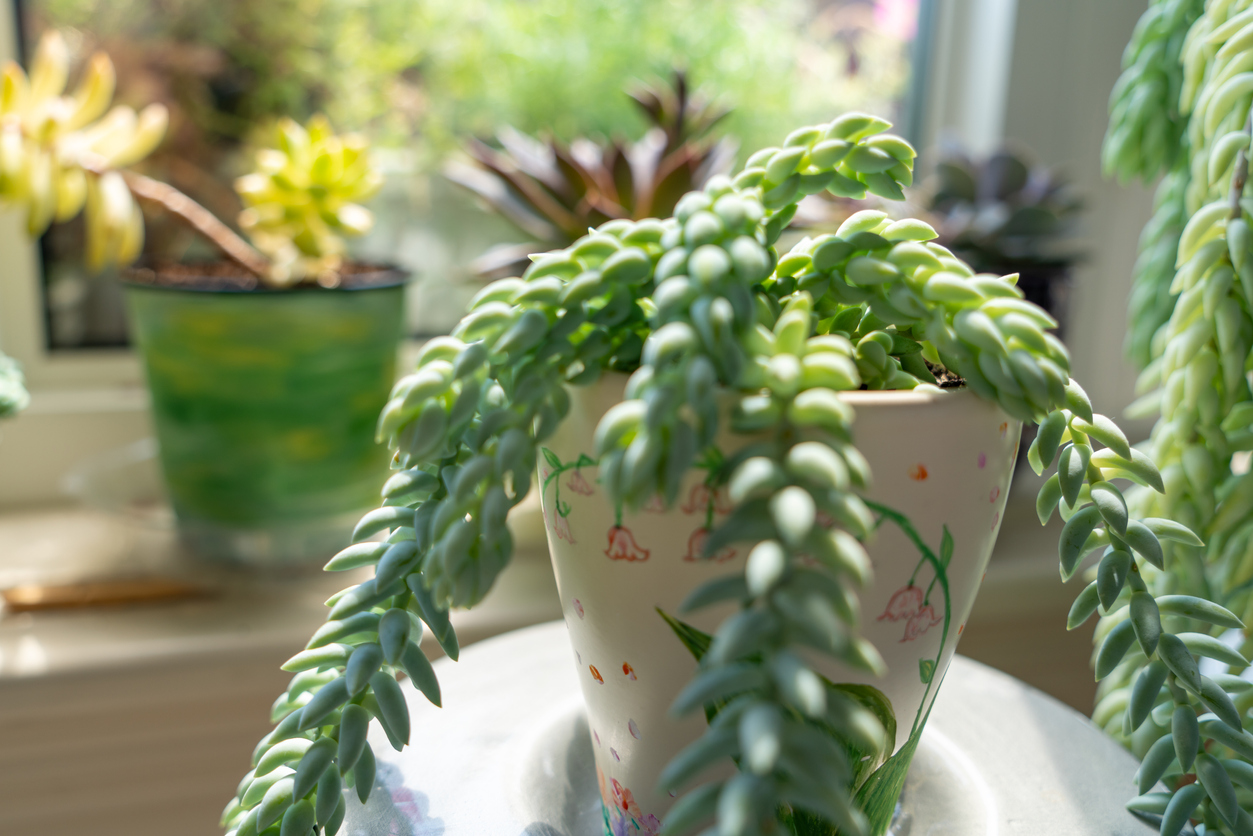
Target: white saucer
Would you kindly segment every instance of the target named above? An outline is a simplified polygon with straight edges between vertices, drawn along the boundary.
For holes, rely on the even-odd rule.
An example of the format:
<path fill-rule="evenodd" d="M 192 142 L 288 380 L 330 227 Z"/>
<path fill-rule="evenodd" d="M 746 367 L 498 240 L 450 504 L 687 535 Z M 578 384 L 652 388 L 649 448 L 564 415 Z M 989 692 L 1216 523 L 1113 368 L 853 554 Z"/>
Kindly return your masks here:
<path fill-rule="evenodd" d="M 369 739 L 378 759 L 378 784 L 364 808 L 351 796 L 344 833 L 354 836 L 602 836 L 602 816 L 591 746 L 573 657 L 563 623 L 555 622 L 514 632 L 468 647 L 459 663 L 437 662 L 445 708 L 437 710 L 407 686 L 413 729 L 410 747 L 397 754 L 377 727 Z M 899 836 L 1147 836 L 1157 830 L 1126 812 L 1122 804 L 1135 793 L 1131 780 L 1137 762 L 1079 713 L 1008 676 L 964 658 L 954 658 L 910 770 L 893 832 Z"/>

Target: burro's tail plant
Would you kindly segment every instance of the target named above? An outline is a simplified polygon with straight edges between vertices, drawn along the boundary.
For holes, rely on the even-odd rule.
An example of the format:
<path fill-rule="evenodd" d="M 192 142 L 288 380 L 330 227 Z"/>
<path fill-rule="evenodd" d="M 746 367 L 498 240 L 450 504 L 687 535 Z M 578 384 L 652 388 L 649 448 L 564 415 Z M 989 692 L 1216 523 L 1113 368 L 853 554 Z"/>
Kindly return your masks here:
<path fill-rule="evenodd" d="M 1143 234 L 1128 331 L 1132 356 L 1143 368 L 1136 412 L 1158 418 L 1147 450 L 1161 466 L 1162 490 L 1129 495 L 1131 511 L 1169 516 L 1205 536 L 1207 541 L 1166 543 L 1162 568 L 1145 579 L 1171 627 L 1198 613 L 1179 602 L 1199 598 L 1249 618 L 1253 610 L 1253 478 L 1248 472 L 1248 451 L 1253 450 L 1253 403 L 1248 374 L 1253 365 L 1253 240 L 1248 229 L 1253 206 L 1246 194 L 1253 92 L 1253 9 L 1248 1 L 1202 3 L 1197 0 L 1167 0 L 1151 4 L 1126 51 L 1124 73 L 1115 91 L 1106 152 L 1107 169 L 1149 181 L 1164 169 L 1153 220 Z M 1184 648 L 1209 657 L 1205 669 L 1171 677 L 1159 660 L 1131 654 L 1101 686 L 1095 718 L 1144 758 L 1134 809 L 1163 811 L 1172 826 L 1190 814 L 1210 833 L 1253 833 L 1252 736 L 1238 729 L 1253 704 L 1253 688 L 1245 677 L 1250 634 L 1240 622 L 1213 609 L 1204 631 L 1177 635 Z M 1108 643 L 1130 629 L 1116 611 L 1103 618 L 1096 635 Z M 1102 563 L 1095 583 L 1103 601 L 1108 579 L 1119 567 Z M 1164 138 L 1152 145 L 1126 140 L 1142 130 Z M 1197 718 L 1190 691 L 1199 682 L 1204 713 Z M 1138 603 L 1133 596 L 1128 613 L 1134 624 Z M 1149 792 L 1160 778 L 1168 793 Z M 1234 694 L 1234 701 L 1218 699 L 1222 690 Z"/>
<path fill-rule="evenodd" d="M 1207 543 L 1167 543 L 1163 569 L 1148 577 L 1148 590 L 1159 602 L 1199 597 L 1249 619 L 1253 612 L 1253 480 L 1247 458 L 1253 447 L 1253 402 L 1249 374 L 1253 364 L 1253 242 L 1249 232 L 1253 203 L 1246 193 L 1253 97 L 1253 5 L 1246 0 L 1202 3 L 1197 0 L 1168 0 L 1151 4 L 1126 51 L 1124 74 L 1115 91 L 1105 159 L 1109 170 L 1148 181 L 1166 171 L 1157 193 L 1156 214 L 1143 233 L 1128 332 L 1133 357 L 1143 368 L 1135 412 L 1158 417 L 1147 450 L 1161 467 L 1163 491 L 1129 494 L 1131 511 L 1171 517 L 1203 535 Z M 1166 809 L 1168 818 L 1203 802 L 1194 814 L 1208 833 L 1253 833 L 1252 736 L 1236 729 L 1253 705 L 1253 687 L 1246 679 L 1251 635 L 1237 620 L 1211 615 L 1205 631 L 1178 635 L 1185 648 L 1212 658 L 1190 677 L 1202 686 L 1204 714 L 1194 717 L 1188 683 L 1165 675 L 1158 661 L 1131 655 L 1101 686 L 1095 718 L 1145 759 L 1138 779 L 1143 796 L 1132 805 L 1141 809 Z M 1098 639 L 1128 632 L 1119 613 L 1111 613 L 1098 625 Z M 1168 139 L 1152 148 L 1123 140 L 1141 130 L 1144 125 Z M 1183 625 L 1186 612 L 1171 602 L 1167 625 Z M 1231 704 L 1208 697 L 1217 686 L 1235 695 Z M 1096 582 L 1099 588 L 1117 567 L 1102 564 Z M 1159 778 L 1173 795 L 1148 793 Z M 1129 613 L 1134 621 L 1137 604 L 1133 597 Z"/>
<path fill-rule="evenodd" d="M 606 413 L 595 435 L 601 480 L 616 497 L 634 506 L 658 496 L 672 504 L 684 473 L 715 443 L 720 425 L 753 438 L 728 455 L 721 474 L 736 509 L 705 541 L 707 555 L 735 542 L 750 547 L 745 569 L 693 589 L 685 608 L 736 603 L 674 707 L 681 714 L 718 701 L 722 707 L 704 735 L 663 772 L 664 786 L 681 794 L 662 825 L 666 834 L 683 834 L 714 819 L 724 836 L 785 833 L 802 817 L 847 834 L 882 832 L 900 786 L 874 773 L 858 788 L 844 747 L 815 728 L 834 729 L 862 751 L 881 738 L 874 717 L 826 689 L 808 660 L 825 656 L 873 673 L 884 669 L 879 652 L 859 635 L 857 592 L 871 572 L 863 544 L 875 522 L 858 492 L 872 476 L 855 443 L 854 416 L 839 391 L 933 387 L 938 370 L 956 373 L 977 394 L 1041 428 L 1029 455 L 1040 466 L 1060 465 L 1040 495 L 1041 517 L 1058 510 L 1068 518 L 1059 548 L 1063 577 L 1074 575 L 1086 554 L 1103 552 L 1101 577 L 1079 597 L 1071 625 L 1099 611 L 1115 623 L 1098 652 L 1098 677 L 1147 663 L 1149 673 L 1125 712 L 1131 727 L 1173 710 L 1181 760 L 1196 765 L 1202 781 L 1181 787 L 1166 808 L 1166 832 L 1174 833 L 1200 803 L 1233 828 L 1246 821 L 1228 775 L 1253 775 L 1253 742 L 1228 691 L 1244 693 L 1236 677 L 1200 674 L 1196 655 L 1233 659 L 1240 654 L 1190 626 L 1241 622 L 1203 595 L 1150 594 L 1147 588 L 1169 572 L 1162 539 L 1201 548 L 1195 534 L 1176 522 L 1132 515 L 1115 478 L 1161 491 L 1164 477 L 1068 376 L 1068 357 L 1047 314 L 1022 299 L 1012 276 L 977 275 L 942 247 L 927 224 L 867 210 L 850 217 L 835 234 L 803 241 L 783 256 L 773 246 L 804 195 L 821 191 L 898 198 L 911 180 L 914 150 L 876 117 L 848 113 L 829 124 L 796 130 L 778 147 L 757 152 L 734 179 L 722 175 L 682 198 L 670 220 L 609 221 L 562 250 L 537 257 L 523 277 L 499 280 L 482 290 L 453 334 L 426 344 L 414 372 L 398 383 L 379 421 L 379 435 L 395 452 L 382 506 L 362 518 L 352 544 L 329 562 L 331 571 L 374 565 L 374 577 L 331 597 L 329 620 L 284 667 L 295 676 L 274 707 L 275 730 L 261 741 L 222 822 L 234 835 L 336 833 L 345 817 L 344 784 L 365 800 L 374 784 L 376 762 L 365 733 L 375 719 L 397 750 L 409 739 L 409 717 L 397 673 L 438 705 L 440 689 L 418 642 L 427 628 L 454 659 L 459 649 L 447 612 L 482 600 L 511 554 L 506 515 L 530 490 L 538 443 L 555 431 L 569 407 L 568 387 L 589 385 L 610 370 L 630 373 L 624 400 Z M 701 781 L 708 769 L 735 762 L 731 778 Z M 1159 746 L 1144 773 L 1162 772 Z"/>
<path fill-rule="evenodd" d="M 4 66 L 0 86 L 0 203 L 23 209 L 29 234 L 40 235 L 51 225 L 84 214 L 87 268 L 92 271 L 131 264 L 142 252 L 145 221 L 138 202 L 147 202 L 179 218 L 261 282 L 282 288 L 303 281 L 336 284 L 344 250 L 342 236 L 366 232 L 373 221 L 369 212 L 357 204 L 377 191 L 380 176 L 369 165 L 365 141 L 356 135 L 334 136 L 325 120 L 315 117 L 306 129 L 287 119 L 278 126 L 278 147 L 258 153 L 259 170 L 240 179 L 236 186 L 247 207 L 239 220 L 257 243 L 255 248 L 199 204 L 172 187 L 129 169 L 152 153 L 165 136 L 169 117 L 164 105 L 152 103 L 138 113 L 123 104 L 111 107 L 116 75 L 109 57 L 99 52 L 90 59 L 75 91 L 66 93 L 71 61 L 64 37 L 52 30 L 40 40 L 29 76 L 13 61 Z"/>

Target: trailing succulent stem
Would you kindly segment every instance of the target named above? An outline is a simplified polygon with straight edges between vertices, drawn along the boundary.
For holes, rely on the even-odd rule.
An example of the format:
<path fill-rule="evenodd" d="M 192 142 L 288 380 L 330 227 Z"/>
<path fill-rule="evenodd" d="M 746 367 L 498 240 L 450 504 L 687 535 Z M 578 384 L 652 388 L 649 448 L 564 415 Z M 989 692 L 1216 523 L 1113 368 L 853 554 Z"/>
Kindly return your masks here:
<path fill-rule="evenodd" d="M 1101 602 L 1097 670 L 1110 674 L 1101 686 L 1094 718 L 1144 758 L 1134 810 L 1162 815 L 1161 833 L 1175 834 L 1192 818 L 1208 833 L 1253 833 L 1253 736 L 1241 728 L 1253 703 L 1251 685 L 1236 676 L 1247 668 L 1250 645 L 1246 623 L 1253 614 L 1253 482 L 1247 471 L 1247 452 L 1253 449 L 1253 399 L 1248 376 L 1253 338 L 1253 265 L 1249 227 L 1252 205 L 1246 195 L 1253 86 L 1253 5 L 1246 0 L 1200 4 L 1170 0 L 1153 4 L 1138 31 L 1172 47 L 1156 50 L 1162 73 L 1182 79 L 1176 98 L 1160 99 L 1153 77 L 1126 72 L 1117 89 L 1140 107 L 1113 111 L 1106 149 L 1109 169 L 1150 179 L 1159 167 L 1134 164 L 1135 153 L 1112 141 L 1136 119 L 1177 124 L 1180 138 L 1169 173 L 1159 186 L 1156 216 L 1144 232 L 1132 304 L 1129 346 L 1143 370 L 1138 385 L 1142 395 L 1129 412 L 1158 418 L 1145 452 L 1161 467 L 1161 481 L 1127 494 L 1131 513 L 1173 520 L 1206 537 L 1169 537 L 1151 566 L 1127 573 L 1120 546 L 1106 555 L 1072 615 L 1086 617 L 1094 595 Z M 1121 642 L 1131 645 L 1121 662 L 1103 649 Z M 1159 618 L 1164 626 L 1155 657 L 1148 652 Z M 1208 657 L 1202 671 L 1191 663 L 1194 656 Z M 1151 792 L 1160 779 L 1168 792 Z M 1156 612 L 1146 603 L 1156 595 Z"/>
<path fill-rule="evenodd" d="M 369 794 L 374 764 L 362 736 L 369 717 L 377 717 L 397 749 L 408 739 L 408 719 L 391 674 L 401 670 L 433 701 L 439 693 L 417 645 L 424 623 L 455 657 L 447 611 L 480 601 L 511 554 L 505 515 L 529 491 L 537 444 L 554 431 L 569 408 L 568 386 L 589 385 L 608 369 L 631 373 L 624 398 L 601 419 L 595 438 L 601 481 L 617 499 L 635 507 L 657 496 L 673 503 L 683 475 L 700 462 L 717 461 L 735 509 L 705 540 L 706 555 L 734 542 L 750 546 L 745 570 L 692 589 L 685 610 L 734 601 L 739 607 L 715 632 L 693 680 L 675 699 L 676 715 L 719 704 L 706 734 L 665 769 L 661 782 L 681 795 L 664 823 L 665 833 L 681 834 L 715 818 L 723 835 L 785 833 L 798 818 L 819 819 L 847 834 L 882 831 L 853 801 L 861 764 L 850 763 L 848 751 L 889 753 L 893 744 L 874 714 L 824 683 L 806 660 L 824 656 L 875 674 L 885 667 L 877 651 L 859 635 L 858 591 L 871 577 L 862 541 L 872 535 L 876 517 L 857 493 L 870 483 L 870 467 L 855 445 L 854 416 L 839 391 L 934 387 L 933 368 L 952 371 L 980 396 L 1042 429 L 1031 456 L 1041 467 L 1060 454 L 1061 471 L 1046 485 L 1041 510 L 1059 506 L 1070 519 L 1060 549 L 1065 576 L 1092 550 L 1112 546 L 1121 586 L 1143 591 L 1141 576 L 1163 565 L 1159 536 L 1198 542 L 1182 525 L 1133 518 L 1113 478 L 1127 478 L 1161 488 L 1161 475 L 1068 377 L 1068 357 L 1047 314 L 1022 299 L 1013 276 L 976 275 L 942 246 L 924 222 L 859 211 L 832 235 L 803 240 L 782 256 L 774 246 L 802 196 L 827 189 L 842 196 L 899 198 L 912 179 L 913 150 L 875 117 L 849 113 L 829 124 L 795 131 L 778 147 L 757 152 L 735 179 L 720 176 L 682 198 L 670 220 L 609 221 L 562 250 L 536 257 L 524 277 L 498 280 L 481 291 L 452 335 L 424 347 L 415 372 L 399 381 L 379 422 L 379 436 L 396 452 L 383 506 L 365 515 L 350 546 L 327 565 L 332 571 L 374 564 L 376 577 L 331 599 L 330 621 L 286 667 L 299 673 L 274 708 L 278 729 L 258 746 L 252 771 L 222 819 L 236 836 L 253 836 L 277 825 L 282 836 L 340 826 L 340 782 L 354 781 L 361 798 Z M 1195 691 L 1231 717 L 1225 693 L 1197 675 L 1193 655 L 1210 647 L 1161 630 L 1156 612 L 1203 613 L 1235 621 L 1211 603 L 1140 598 L 1135 602 L 1134 636 L 1120 630 L 1105 643 L 1098 674 L 1114 667 L 1140 637 L 1140 652 L 1181 673 L 1163 687 Z M 701 782 L 701 775 L 732 757 L 740 769 L 726 781 Z M 745 436 L 730 452 L 717 449 L 722 432 Z M 811 732 L 816 723 L 835 730 L 841 742 Z"/>

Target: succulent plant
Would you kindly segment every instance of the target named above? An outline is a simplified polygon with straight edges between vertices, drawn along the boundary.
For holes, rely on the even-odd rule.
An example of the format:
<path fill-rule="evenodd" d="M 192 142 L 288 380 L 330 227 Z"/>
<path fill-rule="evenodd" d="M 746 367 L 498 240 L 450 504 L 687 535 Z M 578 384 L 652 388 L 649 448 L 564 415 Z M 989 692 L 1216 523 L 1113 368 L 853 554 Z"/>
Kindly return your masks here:
<path fill-rule="evenodd" d="M 684 73 L 676 72 L 670 87 L 641 86 L 627 92 L 652 125 L 642 138 L 632 143 L 578 138 L 567 144 L 552 138 L 541 140 L 507 127 L 497 133 L 500 149 L 475 139 L 465 147 L 474 165 L 453 160 L 444 167 L 446 177 L 469 190 L 535 240 L 531 243 L 504 246 L 485 255 L 476 265 L 482 276 L 518 275 L 529 263 L 526 256 L 538 249 L 565 246 L 599 225 L 614 219 L 637 219 L 669 215 L 682 195 L 703 185 L 711 176 L 730 170 L 736 147 L 732 139 L 711 139 L 711 132 L 731 111 L 690 91 Z"/>
<path fill-rule="evenodd" d="M 86 209 L 87 263 L 92 270 L 135 260 L 143 244 L 143 216 L 119 170 L 142 160 L 158 145 L 165 133 L 168 116 L 163 105 L 151 104 L 138 113 L 121 104 L 110 109 L 115 80 L 112 62 L 101 52 L 92 57 L 75 92 L 65 92 L 71 62 L 63 36 L 51 31 L 39 41 L 29 77 L 14 61 L 4 67 L 0 101 L 0 202 L 25 208 L 28 233 L 39 236 L 53 221 L 67 221 Z"/>
<path fill-rule="evenodd" d="M 54 221 L 66 221 L 85 209 L 87 267 L 95 272 L 111 265 L 127 266 L 141 254 L 145 221 L 136 199 L 152 202 L 202 234 L 224 254 L 265 283 L 282 288 L 313 279 L 327 286 L 337 283 L 344 250 L 343 236 L 360 234 L 371 228 L 372 214 L 354 201 L 366 200 L 378 190 L 382 179 L 370 164 L 365 140 L 358 135 L 335 136 L 325 118 L 315 117 L 306 128 L 288 119 L 278 125 L 278 147 L 258 153 L 258 171 L 240 178 L 235 186 L 247 206 L 240 217 L 241 225 L 255 236 L 256 249 L 210 212 L 173 187 L 127 169 L 161 143 L 169 116 L 161 104 L 151 104 L 138 113 L 126 106 L 110 107 L 115 78 L 112 62 L 103 52 L 93 56 L 75 94 L 64 94 L 71 63 L 63 36 L 52 30 L 42 37 L 29 77 L 15 62 L 5 65 L 0 90 L 0 203 L 16 204 L 26 209 L 28 233 L 38 236 Z"/>
<path fill-rule="evenodd" d="M 663 787 L 682 794 L 667 815 L 662 832 L 679 836 L 717 817 L 719 834 L 782 833 L 797 810 L 821 821 L 824 832 L 883 834 L 901 785 L 877 773 L 855 788 L 847 752 L 854 726 L 876 740 L 852 703 L 825 692 L 810 660 L 824 655 L 874 674 L 883 661 L 860 633 L 856 591 L 870 571 L 863 541 L 876 523 L 859 491 L 871 476 L 840 390 L 934 388 L 933 367 L 960 376 L 976 395 L 1041 428 L 1027 456 L 1038 472 L 1060 462 L 1037 499 L 1042 522 L 1058 510 L 1067 521 L 1058 547 L 1063 579 L 1076 575 L 1086 554 L 1104 552 L 1102 574 L 1075 601 L 1070 626 L 1107 614 L 1096 659 L 1098 679 L 1147 665 L 1151 675 L 1115 713 L 1134 731 L 1160 701 L 1192 716 L 1211 710 L 1192 736 L 1192 753 L 1228 745 L 1237 776 L 1252 775 L 1253 747 L 1230 706 L 1245 685 L 1199 674 L 1195 656 L 1217 654 L 1216 641 L 1185 630 L 1180 617 L 1236 625 L 1239 619 L 1204 595 L 1148 594 L 1145 585 L 1188 566 L 1177 552 L 1164 564 L 1163 540 L 1199 549 L 1197 535 L 1175 521 L 1130 514 L 1117 478 L 1162 492 L 1164 477 L 1069 376 L 1069 358 L 1049 315 L 1022 298 L 1013 276 L 980 275 L 934 240 L 937 232 L 924 222 L 863 210 L 832 234 L 802 241 L 782 255 L 775 245 L 804 195 L 820 192 L 899 199 L 912 177 L 914 150 L 876 117 L 848 113 L 830 123 L 794 131 L 781 145 L 756 153 L 737 177 L 717 176 L 681 198 L 669 220 L 609 220 L 560 250 L 537 257 L 521 278 L 503 278 L 482 289 L 451 336 L 429 341 L 379 417 L 378 436 L 392 448 L 394 475 L 328 571 L 374 566 L 374 577 L 331 598 L 329 621 L 284 668 L 296 675 L 275 705 L 276 729 L 261 742 L 222 823 L 236 836 L 268 831 L 336 833 L 345 818 L 344 784 L 365 801 L 374 787 L 375 761 L 365 730 L 376 719 L 397 750 L 408 738 L 409 714 L 395 677 L 401 672 L 436 705 L 440 686 L 416 640 L 427 627 L 454 659 L 459 648 L 447 611 L 480 602 L 513 552 L 505 516 L 530 490 L 539 442 L 556 432 L 571 405 L 567 387 L 589 385 L 610 368 L 631 373 L 622 400 L 607 411 L 595 431 L 599 478 L 614 500 L 631 506 L 675 502 L 681 479 L 707 453 L 726 463 L 717 476 L 735 508 L 704 540 L 705 557 L 735 542 L 749 550 L 745 570 L 693 589 L 686 608 L 735 603 L 674 709 L 682 714 L 716 702 L 722 707 L 704 735 L 663 772 Z M 728 460 L 716 454 L 720 426 L 753 439 Z M 1169 803 L 1190 813 L 1203 794 L 1184 786 Z M 1196 786 L 1210 792 L 1211 759 Z M 1215 805 L 1230 801 L 1214 784 Z"/>
<path fill-rule="evenodd" d="M 1144 575 L 1145 591 L 1117 601 L 1101 591 L 1103 582 L 1121 566 L 1119 554 L 1103 560 L 1094 583 L 1102 608 L 1098 638 L 1140 629 L 1135 618 L 1147 610 L 1147 595 L 1199 595 L 1241 617 L 1229 620 L 1162 608 L 1170 623 L 1197 631 L 1181 635 L 1186 646 L 1210 657 L 1204 675 L 1172 666 L 1165 655 L 1180 650 L 1162 645 L 1158 659 L 1137 656 L 1121 663 L 1099 687 L 1095 718 L 1143 759 L 1134 809 L 1162 815 L 1161 833 L 1176 834 L 1192 819 L 1205 834 L 1243 834 L 1253 828 L 1247 773 L 1253 752 L 1247 727 L 1253 694 L 1244 689 L 1225 698 L 1216 684 L 1247 674 L 1253 612 L 1253 475 L 1248 472 L 1247 453 L 1253 449 L 1253 397 L 1247 372 L 1253 365 L 1253 209 L 1247 193 L 1253 100 L 1249 70 L 1253 65 L 1253 4 L 1247 1 L 1202 3 L 1197 0 L 1154 0 L 1135 29 L 1114 94 L 1102 161 L 1109 174 L 1158 182 L 1153 218 L 1142 233 L 1128 326 L 1128 347 L 1142 370 L 1128 415 L 1156 420 L 1143 454 L 1159 464 L 1164 492 L 1134 491 L 1127 495 L 1129 512 L 1172 518 L 1206 535 L 1207 543 L 1165 543 L 1162 565 Z M 1240 659 L 1224 652 L 1228 646 L 1239 649 Z M 1160 780 L 1167 792 L 1152 792 Z M 1125 613 L 1133 627 L 1119 624 Z"/>
<path fill-rule="evenodd" d="M 270 279 L 274 284 L 289 285 L 313 277 L 321 284 L 336 285 L 345 250 L 344 237 L 362 235 L 372 227 L 373 215 L 359 203 L 372 197 L 382 185 L 382 177 L 369 163 L 367 140 L 358 134 L 335 135 L 326 117 L 316 116 L 304 127 L 290 119 L 282 119 L 276 128 L 277 148 L 265 148 L 256 153 L 257 170 L 239 178 L 234 185 L 246 207 L 239 217 L 240 226 L 248 233 L 256 247 L 271 258 Z"/>
<path fill-rule="evenodd" d="M 979 161 L 957 151 L 943 155 L 924 190 L 923 206 L 930 212 L 940 236 L 938 240 L 980 272 L 1010 273 L 1030 269 L 1066 267 L 1078 257 L 1065 246 L 1083 204 L 1067 181 L 1056 172 L 1044 166 L 1031 164 L 1026 155 L 1004 148 Z"/>
<path fill-rule="evenodd" d="M 16 362 L 10 358 L 0 353 L 0 419 L 15 414 L 25 408 L 29 401 L 29 395 L 24 386 L 24 381 L 22 373 Z"/>

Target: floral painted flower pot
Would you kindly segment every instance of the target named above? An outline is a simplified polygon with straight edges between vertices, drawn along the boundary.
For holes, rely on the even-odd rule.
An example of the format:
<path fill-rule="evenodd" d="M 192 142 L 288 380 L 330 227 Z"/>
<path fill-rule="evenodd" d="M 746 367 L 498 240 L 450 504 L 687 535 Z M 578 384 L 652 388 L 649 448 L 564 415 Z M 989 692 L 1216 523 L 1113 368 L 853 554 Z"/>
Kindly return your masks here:
<path fill-rule="evenodd" d="M 700 559 L 706 532 L 732 509 L 722 490 L 711 490 L 701 469 L 689 473 L 674 508 L 667 510 L 656 500 L 637 511 L 615 507 L 598 481 L 592 439 L 597 420 L 621 398 L 625 378 L 617 377 L 575 392 L 565 425 L 542 449 L 539 463 L 543 510 L 565 618 L 578 662 L 601 788 L 606 834 L 654 834 L 673 799 L 657 791 L 658 775 L 667 762 L 702 733 L 706 720 L 699 713 L 679 721 L 668 715 L 669 705 L 696 670 L 694 655 L 675 634 L 691 628 L 710 634 L 731 611 L 728 606 L 680 616 L 679 603 L 701 582 L 744 566 L 746 548 L 726 548 L 709 559 Z M 876 803 L 887 811 L 867 811 L 878 830 L 885 828 L 928 713 L 971 610 L 999 529 L 1017 450 L 1020 424 L 969 391 L 946 393 L 854 392 L 843 395 L 856 411 L 855 441 L 872 466 L 874 482 L 866 497 L 881 523 L 869 547 L 875 580 L 861 595 L 864 635 L 877 646 L 888 666 L 888 676 L 877 680 L 829 662 L 818 667 L 831 682 L 870 684 L 895 717 L 895 753 L 885 764 L 889 801 L 881 791 Z M 740 440 L 728 435 L 721 439 L 725 453 Z"/>

